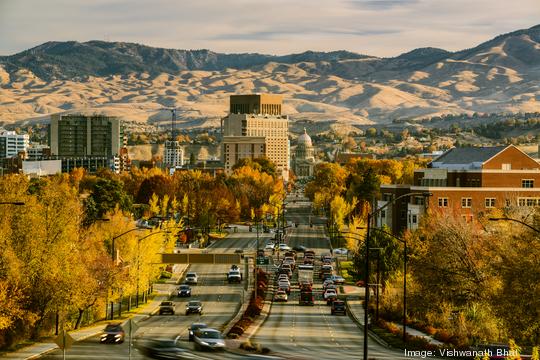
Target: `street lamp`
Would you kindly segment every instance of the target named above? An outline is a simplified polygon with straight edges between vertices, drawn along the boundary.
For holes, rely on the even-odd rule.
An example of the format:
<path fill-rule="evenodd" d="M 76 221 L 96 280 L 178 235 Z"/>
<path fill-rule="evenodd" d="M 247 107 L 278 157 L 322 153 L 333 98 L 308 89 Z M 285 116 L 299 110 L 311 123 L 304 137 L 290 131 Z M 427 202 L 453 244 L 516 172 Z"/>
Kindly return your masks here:
<path fill-rule="evenodd" d="M 540 229 L 538 229 L 528 224 L 523 221 L 517 219 L 505 217 L 503 218 L 489 218 L 490 221 L 511 221 L 519 223 L 538 233 L 540 233 Z"/>
<path fill-rule="evenodd" d="M 145 239 L 154 235 L 159 234 L 165 233 L 169 234 L 172 232 L 168 230 L 164 230 L 166 231 L 160 231 L 154 232 L 143 237 L 139 239 L 137 239 L 137 269 L 136 290 L 136 307 L 140 306 L 139 305 L 139 275 L 140 265 L 139 261 L 140 247 L 140 242 Z"/>
<path fill-rule="evenodd" d="M 112 242 L 111 255 L 112 261 L 115 262 L 115 240 L 125 235 L 134 231 L 139 231 L 151 229 L 151 227 L 137 227 L 128 230 L 112 238 Z"/>
<path fill-rule="evenodd" d="M 426 197 L 434 195 L 429 192 L 411 192 L 399 196 L 383 205 L 382 207 L 378 208 L 373 211 L 368 213 L 367 218 L 366 244 L 365 265 L 365 285 L 369 284 L 369 248 L 371 224 L 373 217 L 390 205 L 394 204 L 398 200 L 403 198 L 417 195 Z M 369 320 L 368 313 L 368 309 L 367 304 L 369 304 L 369 291 L 366 291 L 365 295 L 366 309 L 364 313 L 364 327 L 363 356 L 364 360 L 368 360 L 368 332 L 369 328 L 368 321 Z"/>

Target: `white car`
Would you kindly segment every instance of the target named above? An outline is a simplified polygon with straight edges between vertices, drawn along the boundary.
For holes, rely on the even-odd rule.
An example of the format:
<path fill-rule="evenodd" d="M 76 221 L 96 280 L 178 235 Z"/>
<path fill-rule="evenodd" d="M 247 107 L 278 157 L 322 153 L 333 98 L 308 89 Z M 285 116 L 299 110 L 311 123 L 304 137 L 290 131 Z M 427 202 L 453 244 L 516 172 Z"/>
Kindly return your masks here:
<path fill-rule="evenodd" d="M 275 295 L 274 297 L 274 301 L 277 302 L 286 302 L 288 301 L 288 297 L 287 293 L 283 290 L 278 290 Z"/>
<path fill-rule="evenodd" d="M 196 273 L 194 272 L 188 272 L 186 275 L 184 283 L 187 284 L 197 284 L 198 282 L 198 277 Z"/>
<path fill-rule="evenodd" d="M 337 297 L 337 293 L 335 289 L 334 289 L 329 288 L 325 290 L 323 297 L 325 301 L 326 301 L 332 298 L 332 299 L 336 299 Z"/>
<path fill-rule="evenodd" d="M 275 248 L 275 244 L 273 243 L 268 243 L 267 245 L 266 243 L 265 250 L 273 250 Z"/>
<path fill-rule="evenodd" d="M 226 346 L 225 342 L 221 334 L 218 330 L 209 328 L 201 328 L 194 331 L 193 340 L 195 344 L 195 349 L 200 351 L 201 350 L 225 350 Z"/>
<path fill-rule="evenodd" d="M 286 244 L 282 244 L 284 243 L 280 244 L 279 245 L 279 250 L 282 251 L 288 251 L 292 249 Z"/>
<path fill-rule="evenodd" d="M 333 254 L 338 255 L 347 255 L 348 251 L 348 249 L 344 248 L 338 248 L 333 250 Z"/>

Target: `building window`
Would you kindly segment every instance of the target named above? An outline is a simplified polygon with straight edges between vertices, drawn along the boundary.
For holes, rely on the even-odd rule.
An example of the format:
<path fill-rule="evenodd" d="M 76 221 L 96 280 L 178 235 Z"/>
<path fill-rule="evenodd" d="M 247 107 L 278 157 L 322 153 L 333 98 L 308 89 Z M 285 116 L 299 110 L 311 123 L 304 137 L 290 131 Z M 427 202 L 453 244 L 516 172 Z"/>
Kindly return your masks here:
<path fill-rule="evenodd" d="M 462 219 L 467 223 L 471 223 L 473 220 L 473 215 L 462 215 Z"/>
<path fill-rule="evenodd" d="M 506 207 L 510 207 L 511 205 L 511 200 L 509 199 L 505 199 L 505 205 Z"/>
<path fill-rule="evenodd" d="M 414 214 L 412 216 L 412 223 L 415 224 L 417 223 L 417 216 L 418 215 Z"/>
<path fill-rule="evenodd" d="M 511 170 L 511 164 L 509 163 L 503 163 L 502 166 L 502 170 Z"/>
<path fill-rule="evenodd" d="M 448 198 L 444 197 L 439 197 L 438 200 L 438 206 L 441 207 L 448 207 Z"/>
<path fill-rule="evenodd" d="M 381 218 L 386 218 L 386 210 L 382 210 L 381 213 Z"/>
<path fill-rule="evenodd" d="M 534 186 L 534 180 L 532 179 L 522 179 L 522 188 L 533 188 Z"/>
<path fill-rule="evenodd" d="M 472 198 L 461 198 L 461 204 L 462 208 L 471 208 L 472 204 Z"/>
<path fill-rule="evenodd" d="M 522 197 L 524 198 L 518 198 L 518 206 L 523 207 L 527 206 L 528 207 L 532 207 L 539 206 L 540 204 L 540 198 Z"/>
<path fill-rule="evenodd" d="M 495 206 L 495 198 L 485 198 L 485 207 L 488 208 L 494 208 Z"/>

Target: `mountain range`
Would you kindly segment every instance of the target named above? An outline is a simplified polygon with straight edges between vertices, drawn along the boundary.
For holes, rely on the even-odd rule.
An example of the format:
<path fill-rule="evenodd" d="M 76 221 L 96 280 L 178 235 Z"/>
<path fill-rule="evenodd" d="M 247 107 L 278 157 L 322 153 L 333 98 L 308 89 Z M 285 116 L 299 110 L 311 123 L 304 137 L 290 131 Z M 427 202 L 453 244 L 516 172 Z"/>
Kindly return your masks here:
<path fill-rule="evenodd" d="M 419 48 L 393 58 L 382 58 L 345 51 L 323 52 L 309 52 L 280 56 L 253 53 L 225 54 L 204 50 L 184 50 L 157 48 L 132 43 L 93 41 L 81 43 L 75 41 L 46 43 L 14 55 L 0 57 L 0 121 L 7 123 L 32 120 L 37 121 L 46 120 L 51 113 L 66 111 L 90 111 L 113 113 L 129 120 L 159 123 L 169 120 L 169 113 L 160 109 L 171 107 L 179 108 L 180 127 L 215 127 L 228 108 L 228 95 L 243 93 L 277 93 L 285 95 L 284 111 L 293 121 L 321 130 L 333 128 L 347 129 L 355 125 L 390 122 L 394 119 L 416 118 L 450 114 L 481 112 L 540 112 L 540 26 L 504 34 L 470 49 L 454 52 L 433 48 Z"/>

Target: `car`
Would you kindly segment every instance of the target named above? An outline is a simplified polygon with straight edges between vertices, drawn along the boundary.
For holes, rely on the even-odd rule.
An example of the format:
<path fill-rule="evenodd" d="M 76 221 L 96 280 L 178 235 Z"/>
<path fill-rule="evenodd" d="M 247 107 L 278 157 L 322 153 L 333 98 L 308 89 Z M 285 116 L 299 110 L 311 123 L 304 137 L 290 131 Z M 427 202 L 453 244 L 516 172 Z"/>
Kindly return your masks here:
<path fill-rule="evenodd" d="M 344 248 L 337 248 L 333 250 L 333 254 L 336 255 L 347 255 L 348 253 L 348 249 Z"/>
<path fill-rule="evenodd" d="M 159 305 L 159 315 L 165 314 L 169 314 L 174 315 L 175 313 L 175 306 L 173 302 L 171 301 L 162 301 Z"/>
<path fill-rule="evenodd" d="M 186 305 L 186 309 L 185 314 L 187 315 L 197 313 L 201 315 L 203 314 L 203 306 L 201 302 L 196 300 L 192 301 L 189 301 Z"/>
<path fill-rule="evenodd" d="M 242 256 L 244 252 L 243 249 L 236 249 L 234 252 L 234 254 L 242 254 Z"/>
<path fill-rule="evenodd" d="M 289 281 L 289 278 L 287 274 L 282 274 L 284 273 L 280 274 L 279 274 L 278 278 L 278 282 L 282 280 L 282 279 L 288 281 Z"/>
<path fill-rule="evenodd" d="M 279 280 L 278 281 L 278 287 L 289 287 L 291 286 L 289 280 L 281 279 Z"/>
<path fill-rule="evenodd" d="M 197 329 L 194 333 L 193 339 L 195 346 L 195 350 L 211 350 L 216 351 L 225 350 L 226 346 L 225 342 L 221 334 L 218 330 L 209 328 L 203 328 Z"/>
<path fill-rule="evenodd" d="M 341 314 L 346 315 L 346 307 L 344 301 L 340 300 L 336 300 L 332 302 L 331 313 L 332 315 Z"/>
<path fill-rule="evenodd" d="M 288 300 L 288 296 L 286 292 L 287 291 L 282 290 L 278 290 L 275 294 L 274 298 L 274 302 L 287 302 Z"/>
<path fill-rule="evenodd" d="M 337 275 L 332 275 L 330 279 L 335 283 L 333 284 L 339 285 L 343 285 L 345 283 L 345 279 L 341 276 Z"/>
<path fill-rule="evenodd" d="M 326 302 L 327 300 L 327 304 L 331 304 L 334 300 L 337 300 L 337 293 L 336 289 L 328 289 L 324 291 L 323 298 Z"/>
<path fill-rule="evenodd" d="M 157 359 L 192 359 L 194 356 L 194 354 L 183 348 L 179 345 L 176 339 L 153 339 L 144 341 L 141 342 L 137 342 L 136 346 L 140 353 L 150 358 Z"/>
<path fill-rule="evenodd" d="M 186 275 L 184 283 L 187 284 L 191 284 L 196 285 L 198 282 L 198 277 L 196 273 L 194 272 L 188 272 Z"/>
<path fill-rule="evenodd" d="M 290 291 L 290 287 L 285 284 L 283 286 L 279 286 L 277 291 L 283 291 L 288 295 L 290 295 L 291 289 Z"/>
<path fill-rule="evenodd" d="M 288 251 L 292 249 L 286 244 L 281 243 L 278 247 L 280 251 Z"/>
<path fill-rule="evenodd" d="M 320 258 L 322 262 L 325 258 L 332 258 L 331 254 L 329 253 L 323 253 L 324 254 L 321 254 Z"/>
<path fill-rule="evenodd" d="M 241 283 L 242 279 L 242 275 L 240 271 L 236 265 L 236 268 L 231 267 L 231 268 L 227 274 L 227 279 L 228 283 Z"/>
<path fill-rule="evenodd" d="M 301 291 L 299 299 L 299 305 L 315 306 L 314 305 L 314 298 L 313 293 L 311 290 L 307 290 L 305 291 Z"/>
<path fill-rule="evenodd" d="M 120 323 L 111 323 L 106 326 L 101 335 L 100 339 L 100 343 L 113 343 L 117 344 L 119 343 L 123 343 L 125 339 L 125 332 L 123 328 Z"/>
<path fill-rule="evenodd" d="M 295 251 L 304 253 L 307 250 L 305 246 L 299 245 L 295 246 L 292 249 Z"/>
<path fill-rule="evenodd" d="M 322 286 L 324 291 L 329 285 L 334 285 L 334 283 L 332 279 L 328 279 L 324 281 Z"/>
<path fill-rule="evenodd" d="M 186 284 L 183 284 L 182 286 L 181 284 L 178 290 L 178 296 L 181 297 L 191 297 L 191 294 L 192 290 L 190 286 Z"/>
<path fill-rule="evenodd" d="M 194 331 L 195 331 L 202 328 L 206 328 L 208 327 L 207 324 L 203 323 L 192 323 L 188 329 L 188 341 L 193 341 L 193 337 Z"/>
<path fill-rule="evenodd" d="M 267 243 L 265 247 L 265 250 L 273 250 L 275 248 L 275 244 L 270 242 L 271 243 Z"/>
<path fill-rule="evenodd" d="M 314 258 L 315 254 L 315 251 L 310 249 L 304 251 L 304 256 L 313 256 Z"/>

